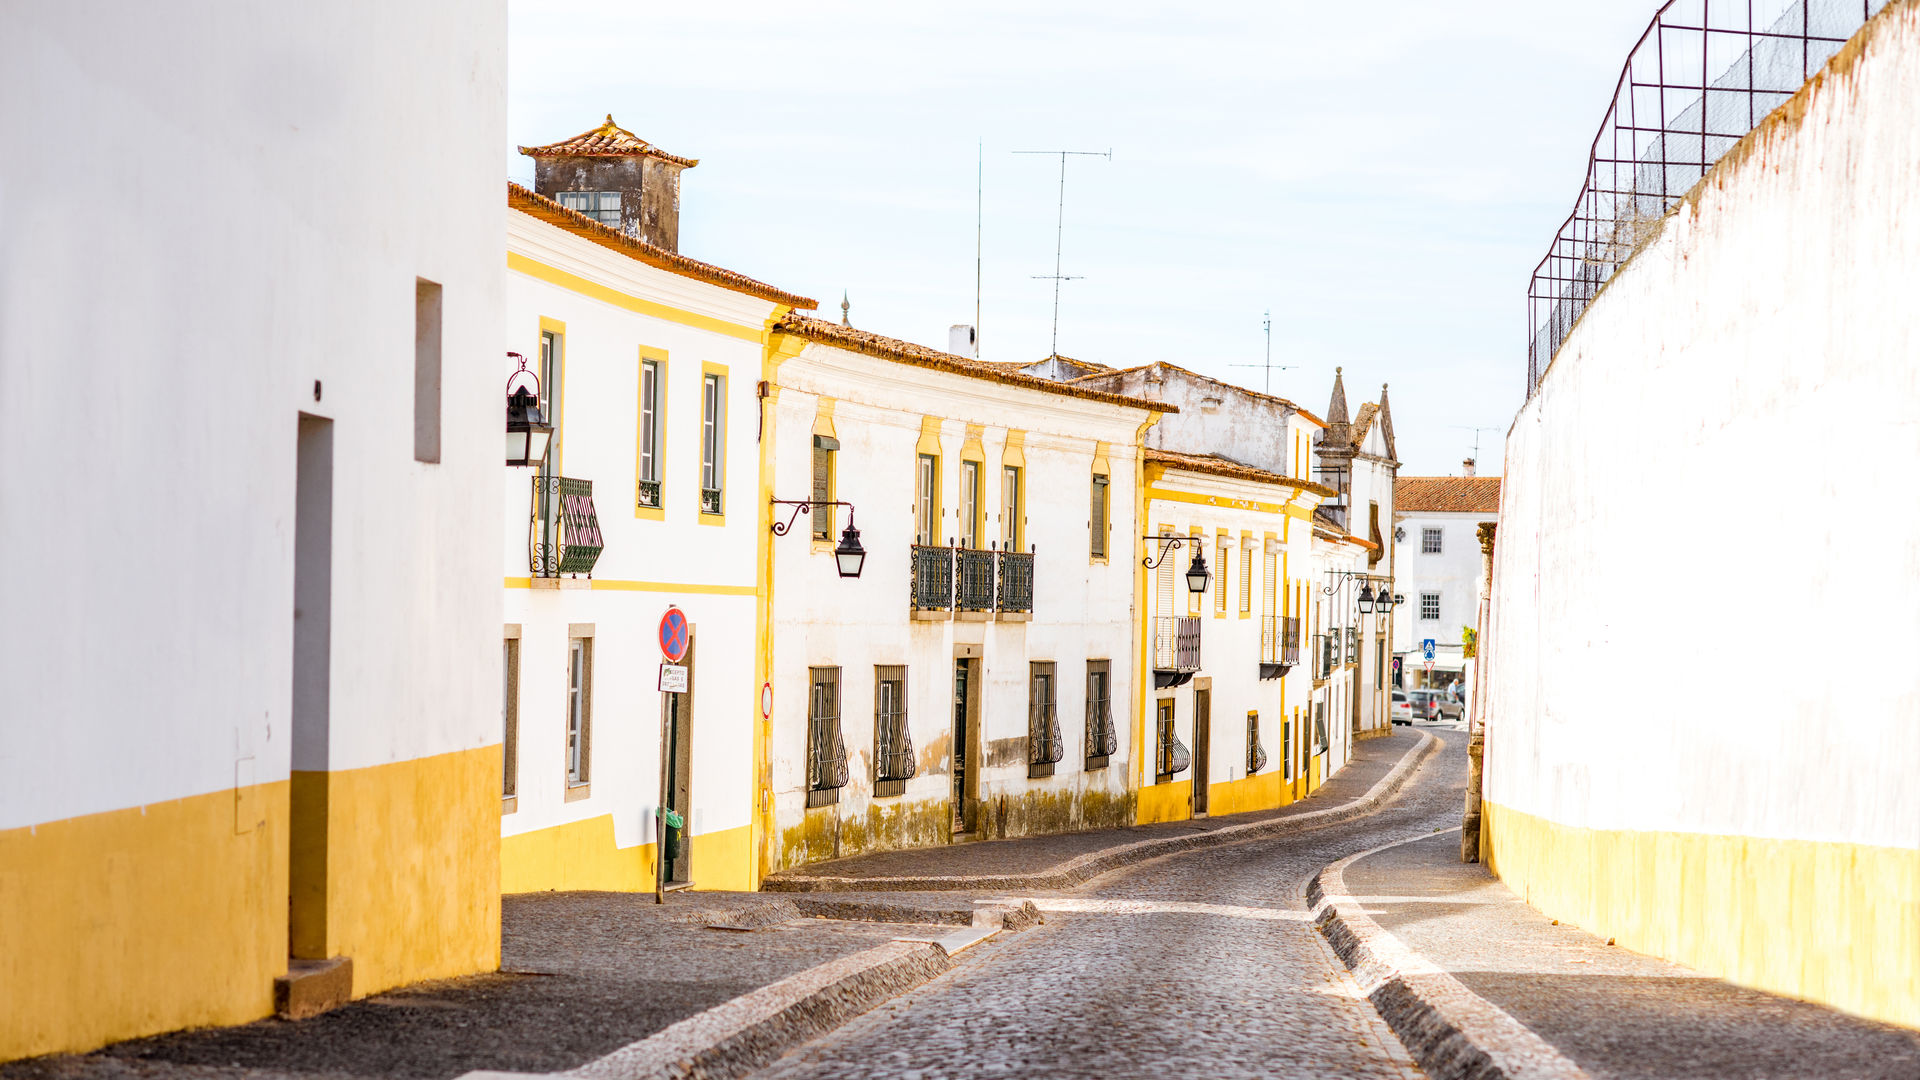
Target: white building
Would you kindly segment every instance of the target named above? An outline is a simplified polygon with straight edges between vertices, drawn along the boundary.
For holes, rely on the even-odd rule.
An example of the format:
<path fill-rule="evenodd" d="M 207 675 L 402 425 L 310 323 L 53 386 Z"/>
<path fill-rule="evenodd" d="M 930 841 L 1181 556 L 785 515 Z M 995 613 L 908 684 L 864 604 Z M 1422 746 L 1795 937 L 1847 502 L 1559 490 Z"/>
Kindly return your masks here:
<path fill-rule="evenodd" d="M 707 889 L 755 889 L 760 871 L 755 835 L 760 685 L 766 681 L 762 587 L 768 510 L 762 478 L 759 388 L 767 377 L 768 323 L 811 301 L 679 254 L 663 244 L 675 239 L 679 162 L 609 122 L 561 143 L 528 149 L 553 185 L 576 181 L 613 188 L 606 203 L 651 206 L 650 243 L 623 231 L 617 209 L 602 220 L 520 187 L 508 187 L 507 340 L 539 375 L 545 412 L 555 427 L 544 470 L 515 470 L 507 477 L 500 551 L 505 571 L 505 764 L 500 887 L 507 892 L 555 889 L 649 890 L 655 887 L 659 807 L 666 805 L 667 882 Z M 662 671 L 661 621 L 674 608 L 691 631 L 680 671 Z M 602 191 L 555 186 L 548 193 L 569 203 L 600 202 Z M 673 199 L 646 187 L 672 178 Z M 685 692 L 665 688 L 669 677 L 685 678 Z"/>
<path fill-rule="evenodd" d="M 71 1050 L 174 1028 L 247 1022 L 275 1011 L 276 979 L 294 969 L 286 992 L 366 995 L 398 984 L 498 966 L 496 644 L 499 596 L 492 541 L 505 409 L 496 365 L 502 285 L 498 150 L 505 136 L 505 4 L 428 0 L 274 7 L 217 0 L 189 6 L 9 4 L 0 9 L 0 116 L 10 151 L 0 163 L 0 366 L 8 393 L 0 542 L 9 574 L 0 661 L 0 1059 Z"/>
<path fill-rule="evenodd" d="M 1462 632 L 1478 625 L 1482 585 L 1482 551 L 1477 532 L 1480 523 L 1498 521 L 1501 478 L 1474 476 L 1470 459 L 1462 477 L 1400 477 L 1394 485 L 1395 560 L 1406 604 L 1397 613 L 1393 651 L 1399 666 L 1400 684 L 1409 688 L 1449 686 L 1463 677 L 1466 666 Z M 1425 658 L 1428 640 L 1434 645 L 1430 671 Z"/>
<path fill-rule="evenodd" d="M 1145 536 L 1180 538 L 1180 546 L 1142 538 L 1143 553 L 1155 562 L 1150 595 L 1142 596 L 1143 678 L 1151 677 L 1136 719 L 1153 753 L 1139 772 L 1138 821 L 1151 822 L 1278 807 L 1308 793 L 1347 760 L 1351 742 L 1345 731 L 1312 722 L 1312 673 L 1303 661 L 1302 633 L 1320 600 L 1311 572 L 1313 510 L 1331 491 L 1308 479 L 1319 420 L 1285 399 L 1254 392 L 1164 362 L 1120 371 L 1098 370 L 1067 383 L 1157 400 L 1177 409 L 1146 433 L 1147 465 L 1143 488 Z M 1202 556 L 1211 578 L 1202 592 L 1191 591 L 1186 579 L 1196 553 Z"/>
<path fill-rule="evenodd" d="M 1140 765 L 1139 734 L 1126 720 L 1136 714 L 1140 648 L 1134 604 L 1143 572 L 1136 557 L 1141 434 L 1164 408 L 1111 393 L 1062 384 L 825 321 L 790 315 L 776 325 L 763 442 L 771 458 L 769 498 L 793 531 L 772 538 L 769 584 L 772 616 L 766 860 L 772 868 L 877 849 L 1125 824 L 1132 820 L 1130 773 Z M 866 554 L 859 578 L 841 577 L 835 552 L 850 525 Z"/>
<path fill-rule="evenodd" d="M 1315 528 L 1318 582 L 1325 604 L 1313 632 L 1319 636 L 1316 666 L 1316 705 L 1325 705 L 1330 720 L 1360 739 L 1387 734 L 1391 727 L 1388 653 L 1394 621 L 1405 616 L 1384 600 L 1399 588 L 1395 575 L 1397 562 L 1384 534 L 1394 516 L 1397 468 L 1390 406 L 1385 383 L 1378 403 L 1364 403 L 1349 423 L 1342 370 L 1337 368 L 1325 425 L 1315 441 L 1315 477 L 1335 493 L 1316 511 Z"/>

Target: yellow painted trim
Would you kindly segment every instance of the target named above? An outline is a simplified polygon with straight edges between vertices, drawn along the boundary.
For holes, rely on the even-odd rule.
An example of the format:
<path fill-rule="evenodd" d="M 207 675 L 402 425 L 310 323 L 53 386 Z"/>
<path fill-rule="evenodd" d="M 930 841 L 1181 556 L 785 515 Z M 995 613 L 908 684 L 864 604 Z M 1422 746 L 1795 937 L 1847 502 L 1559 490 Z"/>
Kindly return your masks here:
<path fill-rule="evenodd" d="M 1096 442 L 1093 459 L 1092 473 L 1111 476 L 1111 468 L 1109 463 L 1110 447 L 1107 442 Z"/>
<path fill-rule="evenodd" d="M 1016 467 L 1024 469 L 1026 465 L 1024 454 L 1024 438 L 1026 434 L 1024 430 L 1009 430 L 1006 436 L 1002 458 L 1003 465 Z"/>
<path fill-rule="evenodd" d="M 1160 420 L 1162 413 L 1154 412 L 1137 428 L 1132 449 L 1135 461 L 1132 489 L 1135 511 L 1131 520 L 1133 535 L 1123 537 L 1135 573 L 1134 596 L 1141 599 L 1135 605 L 1139 613 L 1134 622 L 1136 663 L 1131 688 L 1133 720 L 1131 752 L 1133 757 L 1127 780 L 1129 790 L 1137 790 L 1146 784 L 1152 756 L 1145 745 L 1146 708 L 1152 699 L 1148 693 L 1152 678 L 1151 631 L 1154 601 L 1149 574 L 1137 552 L 1143 542 L 1137 537 L 1144 532 L 1142 525 L 1148 520 L 1145 477 L 1145 437 L 1150 428 Z M 1113 498 L 1112 475 L 1109 470 L 1109 507 Z M 1097 458 L 1104 444 L 1097 444 Z M 1134 819 L 1138 820 L 1137 800 Z"/>
<path fill-rule="evenodd" d="M 1144 785 L 1140 788 L 1136 802 L 1136 819 L 1139 824 L 1188 820 L 1192 817 L 1191 806 L 1192 780 L 1176 780 L 1165 783 Z"/>
<path fill-rule="evenodd" d="M 758 594 L 758 585 L 727 585 L 607 579 L 590 579 L 588 583 L 592 590 L 603 591 L 664 592 L 700 595 L 752 596 Z M 532 579 L 527 577 L 505 577 L 503 586 L 508 589 L 530 589 Z"/>
<path fill-rule="evenodd" d="M 1855 844 L 1664 831 L 1600 830 L 1565 825 L 1489 802 L 1483 802 L 1483 851 L 1491 869 L 1534 908 L 1633 950 L 1670 959 L 1732 982 L 1819 1002 L 1889 1023 L 1920 1027 L 1920 850 Z"/>
<path fill-rule="evenodd" d="M 1279 808 L 1294 801 L 1277 768 L 1272 770 L 1236 780 L 1209 784 L 1209 816 L 1242 813 Z"/>
<path fill-rule="evenodd" d="M 804 340 L 771 332 L 772 319 L 762 357 L 761 376 L 770 389 L 762 408 L 762 432 L 759 444 L 758 507 L 756 538 L 757 594 L 754 704 L 751 708 L 752 786 L 750 796 L 746 891 L 757 891 L 775 856 L 772 846 L 775 833 L 772 790 L 771 763 L 772 719 L 760 716 L 758 687 L 770 683 L 774 665 L 774 550 L 772 543 L 774 453 L 778 438 L 778 364 L 805 348 Z"/>
<path fill-rule="evenodd" d="M 982 440 L 984 431 L 983 425 L 973 424 L 965 424 L 965 435 L 960 455 L 962 460 L 971 460 L 984 464 L 985 457 Z"/>
<path fill-rule="evenodd" d="M 942 421 L 935 416 L 923 416 L 920 435 L 916 448 L 916 454 L 938 457 L 942 454 L 940 439 Z"/>
<path fill-rule="evenodd" d="M 666 488 L 667 426 L 669 391 L 669 350 L 642 345 L 638 349 L 636 380 L 635 442 L 636 450 L 634 484 L 631 488 L 635 519 L 665 521 L 664 495 Z M 662 506 L 654 508 L 640 507 L 637 502 L 640 464 L 644 449 L 641 419 L 644 408 L 644 364 L 649 361 L 657 363 L 656 385 L 660 391 L 656 413 L 656 430 L 659 446 L 656 465 L 662 488 Z"/>
<path fill-rule="evenodd" d="M 836 399 L 830 397 L 822 396 L 816 399 L 816 414 L 811 434 L 837 439 L 837 435 L 834 423 L 834 411 Z"/>
<path fill-rule="evenodd" d="M 507 268 L 583 296 L 637 313 L 728 336 L 762 343 L 767 336 L 764 329 L 699 314 L 620 291 L 597 283 L 580 276 L 511 251 L 507 255 Z"/>
<path fill-rule="evenodd" d="M 655 888 L 655 843 L 649 842 L 619 848 L 611 814 L 507 836 L 500 841 L 500 892 L 509 894 L 545 891 L 649 892 Z M 751 877 L 751 826 L 691 836 L 691 866 L 696 890 L 743 891 Z"/>
<path fill-rule="evenodd" d="M 532 355 L 536 369 L 538 365 L 540 337 L 550 331 L 557 336 L 560 347 L 557 381 L 561 390 L 557 414 L 548 418 L 554 429 L 550 439 L 550 455 L 554 474 L 559 475 L 563 469 L 565 419 L 568 397 L 565 370 L 570 348 L 567 338 L 566 325 L 563 321 L 540 315 Z M 542 391 L 550 397 L 553 387 L 545 386 Z"/>
<path fill-rule="evenodd" d="M 1145 495 L 1150 499 L 1231 509 L 1246 510 L 1300 517 L 1311 517 L 1311 510 L 1302 510 L 1289 504 L 1269 503 L 1252 500 L 1226 499 L 1218 497 L 1170 490 L 1163 488 L 1148 486 Z"/>
<path fill-rule="evenodd" d="M 731 442 L 734 436 L 735 425 L 729 402 L 732 387 L 729 366 L 711 362 L 702 362 L 701 406 L 702 412 L 701 422 L 704 426 L 704 406 L 705 378 L 710 375 L 718 375 L 721 380 L 718 402 L 723 412 L 721 419 L 721 434 L 719 451 L 722 456 L 719 472 L 721 482 L 722 512 L 717 514 L 699 511 L 697 515 L 699 525 L 724 526 L 726 519 L 725 511 L 730 500 L 730 487 L 728 474 L 733 458 Z M 700 490 L 698 472 L 696 471 L 696 492 Z M 696 457 L 696 470 L 702 466 Z"/>
<path fill-rule="evenodd" d="M 0 1061 L 47 1053 L 85 1051 L 113 1041 L 182 1028 L 244 1023 L 271 1014 L 273 977 L 285 972 L 288 952 L 290 781 L 280 780 L 0 831 L 0 1046 Z M 496 745 L 327 775 L 329 825 L 327 944 L 354 958 L 353 994 L 362 996 L 408 982 L 497 969 L 499 952 L 498 852 L 500 745 Z"/>

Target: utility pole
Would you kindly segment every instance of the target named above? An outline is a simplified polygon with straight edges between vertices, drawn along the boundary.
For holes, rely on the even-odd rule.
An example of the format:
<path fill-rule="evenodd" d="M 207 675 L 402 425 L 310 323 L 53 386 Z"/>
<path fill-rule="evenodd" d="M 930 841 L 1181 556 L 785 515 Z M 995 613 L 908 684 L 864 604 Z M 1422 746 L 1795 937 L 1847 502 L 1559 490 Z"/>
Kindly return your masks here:
<path fill-rule="evenodd" d="M 1072 156 L 1099 156 L 1111 161 L 1112 153 L 1111 149 L 1105 152 L 1096 152 L 1061 150 L 1033 151 L 1016 151 L 1012 153 L 1027 155 L 1035 154 L 1056 155 L 1060 156 L 1059 202 L 1056 235 L 1056 266 L 1054 275 L 1032 275 L 1035 280 L 1052 280 L 1054 284 L 1053 322 L 1050 355 L 1058 356 L 1057 345 L 1060 285 L 1064 280 L 1079 280 L 1082 276 L 1062 276 L 1062 250 L 1064 223 L 1064 191 L 1067 157 Z"/>
<path fill-rule="evenodd" d="M 976 226 L 976 317 L 974 325 L 974 358 L 981 357 L 980 339 L 982 276 L 983 194 L 984 168 L 984 139 L 977 142 Z"/>

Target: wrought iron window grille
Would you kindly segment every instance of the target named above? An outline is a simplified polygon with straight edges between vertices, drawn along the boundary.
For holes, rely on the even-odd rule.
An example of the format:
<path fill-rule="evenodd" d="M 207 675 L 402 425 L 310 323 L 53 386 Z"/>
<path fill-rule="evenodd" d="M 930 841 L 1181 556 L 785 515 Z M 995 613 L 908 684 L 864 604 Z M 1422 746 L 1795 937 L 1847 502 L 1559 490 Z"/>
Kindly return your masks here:
<path fill-rule="evenodd" d="M 552 577 L 574 574 L 590 574 L 605 547 L 592 500 L 592 482 L 541 473 L 533 477 L 533 493 L 529 535 L 529 561 L 531 574 L 536 577 Z"/>
<path fill-rule="evenodd" d="M 916 544 L 910 548 L 911 604 L 914 609 L 930 611 L 951 610 L 954 605 L 955 567 L 954 549 L 948 547 Z"/>
<path fill-rule="evenodd" d="M 655 509 L 661 508 L 661 481 L 642 479 L 637 481 L 636 504 L 638 508 Z"/>
<path fill-rule="evenodd" d="M 1162 689 L 1187 683 L 1200 666 L 1201 619 L 1196 616 L 1163 616 L 1155 618 L 1153 647 L 1155 686 Z"/>
<path fill-rule="evenodd" d="M 1057 719 L 1055 669 L 1051 662 L 1034 663 L 1030 676 L 1028 749 L 1030 778 L 1053 775 L 1056 765 L 1064 755 L 1063 735 Z"/>
<path fill-rule="evenodd" d="M 903 794 L 906 781 L 917 775 L 917 766 L 906 710 L 906 680 L 904 667 L 883 667 L 876 669 L 875 716 L 875 796 L 882 797 Z"/>
<path fill-rule="evenodd" d="M 1163 782 L 1188 769 L 1191 764 L 1191 752 L 1178 737 L 1172 720 L 1162 721 L 1158 743 L 1158 779 Z"/>
<path fill-rule="evenodd" d="M 995 573 L 995 551 L 957 546 L 954 551 L 957 568 L 957 580 L 954 604 L 956 610 L 979 612 L 994 611 Z"/>
<path fill-rule="evenodd" d="M 701 512 L 712 515 L 719 515 L 723 513 L 723 493 L 720 489 L 702 488 L 700 495 Z"/>
<path fill-rule="evenodd" d="M 1086 768 L 1091 769 L 1105 767 L 1111 755 L 1117 752 L 1117 732 L 1111 716 L 1110 668 L 1105 661 L 1091 661 L 1089 671 L 1086 710 Z"/>
<path fill-rule="evenodd" d="M 1259 773 L 1267 764 L 1267 756 L 1260 742 L 1259 727 L 1259 718 L 1257 713 L 1249 713 L 1247 732 L 1247 772 L 1249 776 Z"/>

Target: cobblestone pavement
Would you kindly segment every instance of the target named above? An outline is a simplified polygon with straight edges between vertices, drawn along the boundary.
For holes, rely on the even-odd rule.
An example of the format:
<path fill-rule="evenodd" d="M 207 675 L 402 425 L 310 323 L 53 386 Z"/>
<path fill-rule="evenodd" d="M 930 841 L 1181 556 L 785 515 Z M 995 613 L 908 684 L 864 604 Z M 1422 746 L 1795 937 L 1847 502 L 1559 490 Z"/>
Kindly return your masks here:
<path fill-rule="evenodd" d="M 1436 730 L 1446 744 L 1390 804 L 1363 818 L 1293 835 L 1162 857 L 1071 890 L 1033 895 L 1047 913 L 1047 926 L 983 946 L 963 967 L 795 1051 L 760 1074 L 762 1080 L 1009 1077 L 1417 1077 L 1421 1075 L 1307 919 L 1304 883 L 1328 863 L 1394 839 L 1423 835 L 1459 823 L 1464 779 L 1464 735 Z"/>
<path fill-rule="evenodd" d="M 954 875 L 1006 875 L 1042 872 L 1081 855 L 1160 836 L 1210 831 L 1229 826 L 1299 815 L 1361 797 L 1419 742 L 1419 736 L 1408 728 L 1396 728 L 1392 735 L 1359 743 L 1353 761 L 1312 796 L 1280 809 L 1186 821 L 884 852 L 808 864 L 773 875 L 782 878 L 835 877 L 908 877 Z"/>
<path fill-rule="evenodd" d="M 1740 1078 L 1920 1078 L 1920 1032 L 1865 1021 L 1821 1006 L 1737 987 L 1693 970 L 1617 947 L 1572 926 L 1558 924 L 1528 906 L 1480 866 L 1459 864 L 1457 833 L 1377 853 L 1347 867 L 1344 882 L 1379 925 L 1534 1031 L 1598 1080 Z"/>
<path fill-rule="evenodd" d="M 933 938 L 953 930 L 953 926 L 798 919 L 745 932 L 709 929 L 707 923 L 754 924 L 754 913 L 783 901 L 769 894 L 681 893 L 656 908 L 650 894 L 564 893 L 511 896 L 504 899 L 502 972 L 423 984 L 367 998 L 299 1023 L 269 1019 L 235 1027 L 183 1032 L 115 1044 L 93 1054 L 36 1058 L 0 1066 L 0 1080 L 117 1080 L 134 1077 L 170 1080 L 269 1080 L 275 1078 L 397 1077 L 412 1080 L 445 1080 L 475 1069 L 540 1072 L 576 1067 L 696 1013 L 808 968 L 904 936 Z"/>

